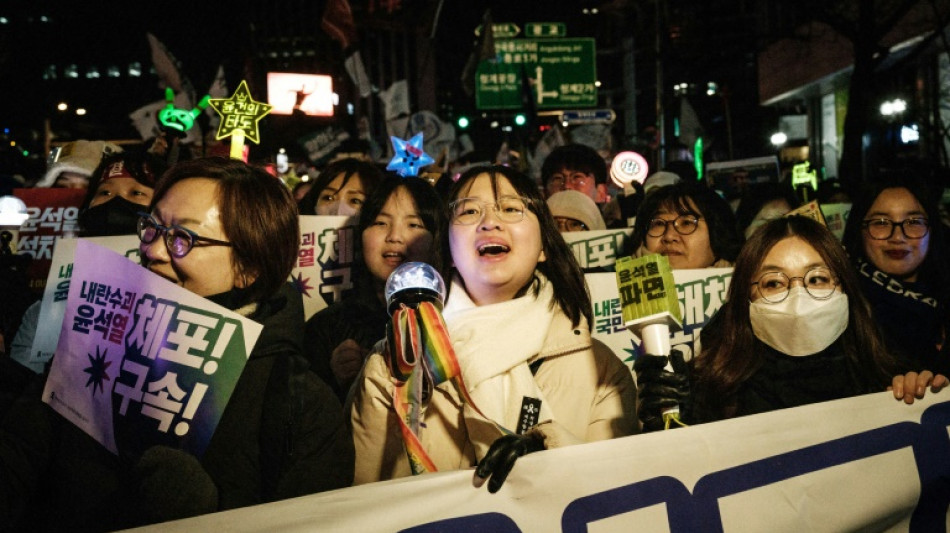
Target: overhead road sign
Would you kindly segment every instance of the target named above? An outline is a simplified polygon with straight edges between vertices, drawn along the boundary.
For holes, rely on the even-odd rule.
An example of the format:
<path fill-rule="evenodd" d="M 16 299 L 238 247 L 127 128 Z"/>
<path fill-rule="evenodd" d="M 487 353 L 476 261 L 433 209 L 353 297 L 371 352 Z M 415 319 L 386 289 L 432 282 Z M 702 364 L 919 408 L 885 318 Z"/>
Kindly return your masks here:
<path fill-rule="evenodd" d="M 532 102 L 525 99 L 532 99 L 535 109 L 559 109 L 597 106 L 595 40 L 590 38 L 576 39 L 545 39 L 500 39 L 495 41 L 496 55 L 495 60 L 486 60 L 479 63 L 476 78 L 476 108 L 481 109 L 522 109 Z"/>
<path fill-rule="evenodd" d="M 525 24 L 525 37 L 530 38 L 550 38 L 555 37 L 559 38 L 566 37 L 566 24 L 559 22 L 534 22 Z"/>
<path fill-rule="evenodd" d="M 515 23 L 492 23 L 492 33 L 494 39 L 507 38 L 512 38 L 517 36 L 521 30 Z M 483 25 L 478 25 L 475 30 L 475 35 L 480 36 L 483 29 Z"/>
<path fill-rule="evenodd" d="M 561 112 L 560 121 L 568 125 L 599 123 L 604 124 L 612 124 L 616 118 L 616 113 L 611 109 L 594 109 L 590 110 L 573 110 Z"/>

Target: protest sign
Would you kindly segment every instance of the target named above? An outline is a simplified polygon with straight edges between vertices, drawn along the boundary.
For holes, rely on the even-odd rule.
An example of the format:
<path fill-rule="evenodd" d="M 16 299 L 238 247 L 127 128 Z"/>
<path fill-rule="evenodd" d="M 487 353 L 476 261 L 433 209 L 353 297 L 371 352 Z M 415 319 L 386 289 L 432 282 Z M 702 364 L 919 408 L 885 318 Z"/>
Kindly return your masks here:
<path fill-rule="evenodd" d="M 174 446 L 199 456 L 204 452 L 250 353 L 262 329 L 260 325 L 160 277 L 115 252 L 82 239 L 77 241 L 63 324 L 42 400 L 113 453 L 137 454 L 156 444 Z"/>
<path fill-rule="evenodd" d="M 842 240 L 846 224 L 852 207 L 852 203 L 831 203 L 819 205 L 827 226 L 838 239 L 839 241 Z"/>
<path fill-rule="evenodd" d="M 706 269 L 688 269 L 672 270 L 684 328 L 671 334 L 671 347 L 682 351 L 686 360 L 690 359 L 697 348 L 701 329 L 721 306 L 725 298 L 732 275 L 732 268 L 710 268 Z M 619 357 L 631 367 L 637 356 L 640 344 L 624 325 L 615 272 L 586 274 L 585 278 L 590 291 L 594 315 L 594 323 L 591 329 L 593 337 L 603 342 Z"/>
<path fill-rule="evenodd" d="M 706 531 L 731 532 L 946 531 L 950 498 L 950 397 L 947 390 L 908 406 L 884 392 L 702 425 L 542 451 L 519 458 L 501 490 L 495 494 L 474 486 L 472 469 L 431 474 L 366 485 L 146 527 L 139 530 L 167 533 L 210 530 L 235 532 L 254 531 L 282 532 L 315 530 L 432 533 L 444 531 L 541 532 L 594 532 L 665 531 L 675 533 Z"/>
<path fill-rule="evenodd" d="M 40 305 L 37 326 L 29 358 L 25 363 L 38 372 L 42 370 L 47 362 L 52 358 L 57 346 L 66 308 L 76 246 L 78 239 L 72 238 L 58 238 L 53 251 L 50 268 Z M 89 241 L 123 255 L 138 263 L 139 259 L 139 240 L 136 235 L 86 238 Z"/>
<path fill-rule="evenodd" d="M 30 288 L 37 294 L 42 293 L 50 268 L 53 250 L 57 237 L 65 236 L 72 237 L 78 233 L 78 224 L 79 208 L 87 192 L 85 189 L 49 188 L 39 188 L 21 189 L 14 189 L 14 195 L 24 201 L 27 206 L 28 218 L 20 228 L 16 253 L 29 255 L 32 259 L 28 274 Z"/>
<path fill-rule="evenodd" d="M 352 270 L 358 246 L 357 217 L 331 216 L 300 216 L 301 243 L 298 252 L 298 258 L 291 275 L 290 281 L 303 296 L 305 319 L 309 319 L 312 315 L 344 297 L 353 287 Z"/>
<path fill-rule="evenodd" d="M 601 269 L 606 270 L 610 269 L 619 257 L 625 254 L 629 255 L 631 251 L 627 249 L 632 232 L 632 228 L 625 228 L 621 229 L 570 232 L 561 234 L 572 250 L 582 269 Z"/>

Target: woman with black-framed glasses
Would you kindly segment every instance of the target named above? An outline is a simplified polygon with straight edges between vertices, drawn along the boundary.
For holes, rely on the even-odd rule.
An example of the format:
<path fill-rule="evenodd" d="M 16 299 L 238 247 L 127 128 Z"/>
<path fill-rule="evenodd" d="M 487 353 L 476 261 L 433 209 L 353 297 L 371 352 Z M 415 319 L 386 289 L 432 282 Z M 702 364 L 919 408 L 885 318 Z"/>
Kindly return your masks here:
<path fill-rule="evenodd" d="M 153 446 L 143 451 L 135 444 L 135 428 L 118 419 L 114 426 L 119 455 L 114 455 L 41 402 L 42 385 L 7 412 L 0 430 L 0 523 L 14 530 L 111 531 L 241 507 L 348 486 L 353 479 L 353 445 L 345 429 L 341 405 L 330 388 L 311 372 L 302 351 L 304 325 L 301 295 L 286 282 L 295 263 L 300 236 L 296 206 L 288 188 L 264 170 L 235 160 L 211 158 L 185 161 L 169 169 L 157 183 L 151 205 L 138 221 L 142 265 L 156 274 L 260 324 L 263 329 L 248 358 L 204 454 L 199 458 L 173 446 Z M 164 365 L 151 366 L 146 377 L 150 384 L 174 375 Z"/>
<path fill-rule="evenodd" d="M 858 191 L 846 228 L 843 241 L 859 274 L 862 290 L 872 305 L 875 318 L 891 348 L 920 367 L 950 373 L 950 344 L 947 340 L 950 323 L 947 304 L 950 299 L 950 275 L 947 268 L 945 228 L 940 220 L 935 199 L 939 195 L 932 191 L 918 177 L 905 173 L 887 175 Z"/>
<path fill-rule="evenodd" d="M 646 195 L 638 211 L 631 241 L 636 248 L 633 255 L 638 257 L 650 253 L 657 253 L 667 256 L 673 269 L 690 269 L 731 266 L 741 248 L 743 239 L 736 226 L 735 217 L 728 203 L 714 191 L 698 183 L 681 182 L 675 184 L 657 188 Z"/>

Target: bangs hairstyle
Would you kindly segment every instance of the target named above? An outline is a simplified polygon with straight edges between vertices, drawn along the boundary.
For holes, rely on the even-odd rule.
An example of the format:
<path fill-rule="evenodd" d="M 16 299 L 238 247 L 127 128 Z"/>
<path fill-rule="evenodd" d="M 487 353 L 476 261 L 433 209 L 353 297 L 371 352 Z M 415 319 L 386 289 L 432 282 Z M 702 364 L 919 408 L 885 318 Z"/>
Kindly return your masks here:
<path fill-rule="evenodd" d="M 277 179 L 262 169 L 231 159 L 213 157 L 188 160 L 177 164 L 167 171 L 158 183 L 149 209 L 152 210 L 174 184 L 189 178 L 202 178 L 214 180 L 217 184 L 217 202 L 221 212 L 221 222 L 226 238 L 232 245 L 232 254 L 239 273 L 257 277 L 248 289 L 249 301 L 260 301 L 274 294 L 288 278 L 297 258 L 300 236 L 296 204 L 289 190 Z"/>
<path fill-rule="evenodd" d="M 884 190 L 894 188 L 904 188 L 914 196 L 923 209 L 929 222 L 929 242 L 927 254 L 917 271 L 919 279 L 926 282 L 938 291 L 938 301 L 945 302 L 950 298 L 950 271 L 947 271 L 947 257 L 945 229 L 941 220 L 937 203 L 938 193 L 929 189 L 924 181 L 909 173 L 903 172 L 888 174 L 865 186 L 858 192 L 853 203 L 842 240 L 846 249 L 853 259 L 864 258 L 864 231 L 862 224 L 875 200 Z M 902 231 L 895 227 L 893 231 Z"/>
<path fill-rule="evenodd" d="M 344 158 L 328 164 L 314 181 L 312 187 L 300 201 L 300 215 L 316 215 L 316 209 L 317 201 L 320 195 L 338 175 L 343 174 L 343 179 L 340 188 L 344 187 L 355 174 L 360 178 L 364 192 L 368 197 L 382 179 L 382 173 L 378 166 L 370 162 L 353 158 Z"/>
<path fill-rule="evenodd" d="M 541 174 L 544 187 L 553 174 L 563 169 L 567 169 L 586 173 L 593 174 L 596 184 L 601 185 L 607 183 L 607 166 L 605 161 L 595 149 L 582 144 L 568 144 L 554 149 L 542 162 Z"/>
<path fill-rule="evenodd" d="M 562 237 L 546 203 L 542 197 L 536 183 L 523 173 L 509 167 L 498 165 L 472 167 L 462 174 L 449 192 L 449 202 L 465 196 L 470 191 L 473 180 L 485 174 L 490 180 L 492 191 L 496 199 L 499 194 L 498 179 L 506 179 L 520 196 L 527 200 L 526 204 L 528 209 L 535 214 L 539 222 L 541 242 L 546 260 L 538 263 L 537 268 L 552 284 L 554 291 L 554 298 L 557 304 L 570 319 L 575 327 L 579 325 L 582 315 L 587 321 L 588 327 L 593 327 L 590 297 L 586 285 L 583 273 L 572 251 Z M 453 217 L 446 206 L 447 213 L 446 220 L 448 227 L 441 236 L 443 262 L 451 266 L 451 252 L 448 239 Z M 451 277 L 450 267 L 444 268 L 443 277 L 448 281 Z"/>
<path fill-rule="evenodd" d="M 853 364 L 854 371 L 864 374 L 862 382 L 880 383 L 882 391 L 897 370 L 896 362 L 886 351 L 871 314 L 871 310 L 860 289 L 857 277 L 841 245 L 828 229 L 814 220 L 799 216 L 790 216 L 767 222 L 758 229 L 745 244 L 736 261 L 726 303 L 721 307 L 718 327 L 703 329 L 702 350 L 692 362 L 696 396 L 693 405 L 699 419 L 716 420 L 734 415 L 736 395 L 742 383 L 751 377 L 762 363 L 757 357 L 756 338 L 751 326 L 749 306 L 753 293 L 752 284 L 767 254 L 779 242 L 790 237 L 798 237 L 813 247 L 836 277 L 839 288 L 848 296 L 849 316 L 847 328 L 835 342 Z"/>
<path fill-rule="evenodd" d="M 716 260 L 735 261 L 743 244 L 743 237 L 738 231 L 736 219 L 728 203 L 713 190 L 699 183 L 687 182 L 681 182 L 651 190 L 645 197 L 637 213 L 632 239 L 634 248 L 645 245 L 650 220 L 656 217 L 661 208 L 680 215 L 694 215 L 702 218 L 707 224 L 711 249 Z M 696 205 L 691 207 L 690 201 Z"/>
<path fill-rule="evenodd" d="M 406 191 L 412 199 L 416 212 L 427 230 L 433 235 L 433 243 L 441 243 L 441 233 L 445 225 L 446 209 L 442 200 L 435 188 L 422 178 L 414 177 L 403 178 L 393 173 L 386 173 L 371 195 L 369 195 L 359 214 L 358 233 L 361 237 L 363 232 L 372 225 L 388 200 L 401 189 Z M 356 270 L 354 274 L 368 280 L 371 276 L 366 267 L 361 249 L 359 249 L 354 264 Z M 437 247 L 431 251 L 431 265 L 440 272 L 442 268 L 441 255 Z M 356 241 L 361 248 L 362 237 Z"/>

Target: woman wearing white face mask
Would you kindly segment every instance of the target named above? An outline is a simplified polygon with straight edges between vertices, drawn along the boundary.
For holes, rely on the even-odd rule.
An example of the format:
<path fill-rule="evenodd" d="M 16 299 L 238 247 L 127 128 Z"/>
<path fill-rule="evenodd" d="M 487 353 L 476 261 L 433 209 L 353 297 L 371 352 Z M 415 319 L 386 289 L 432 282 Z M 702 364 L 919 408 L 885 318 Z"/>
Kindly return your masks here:
<path fill-rule="evenodd" d="M 928 371 L 890 378 L 905 370 L 886 350 L 844 250 L 828 230 L 813 220 L 794 216 L 768 222 L 752 235 L 738 256 L 726 304 L 703 331 L 702 350 L 690 363 L 687 376 L 662 371 L 655 356 L 640 357 L 636 365 L 642 399 L 640 415 L 647 429 L 653 429 L 660 410 L 671 403 L 685 403 L 684 414 L 688 422 L 701 423 L 881 391 L 893 384 L 896 397 L 910 401 L 927 386 L 943 387 L 947 380 Z M 904 397 L 904 383 L 914 384 L 908 388 L 909 398 Z"/>

